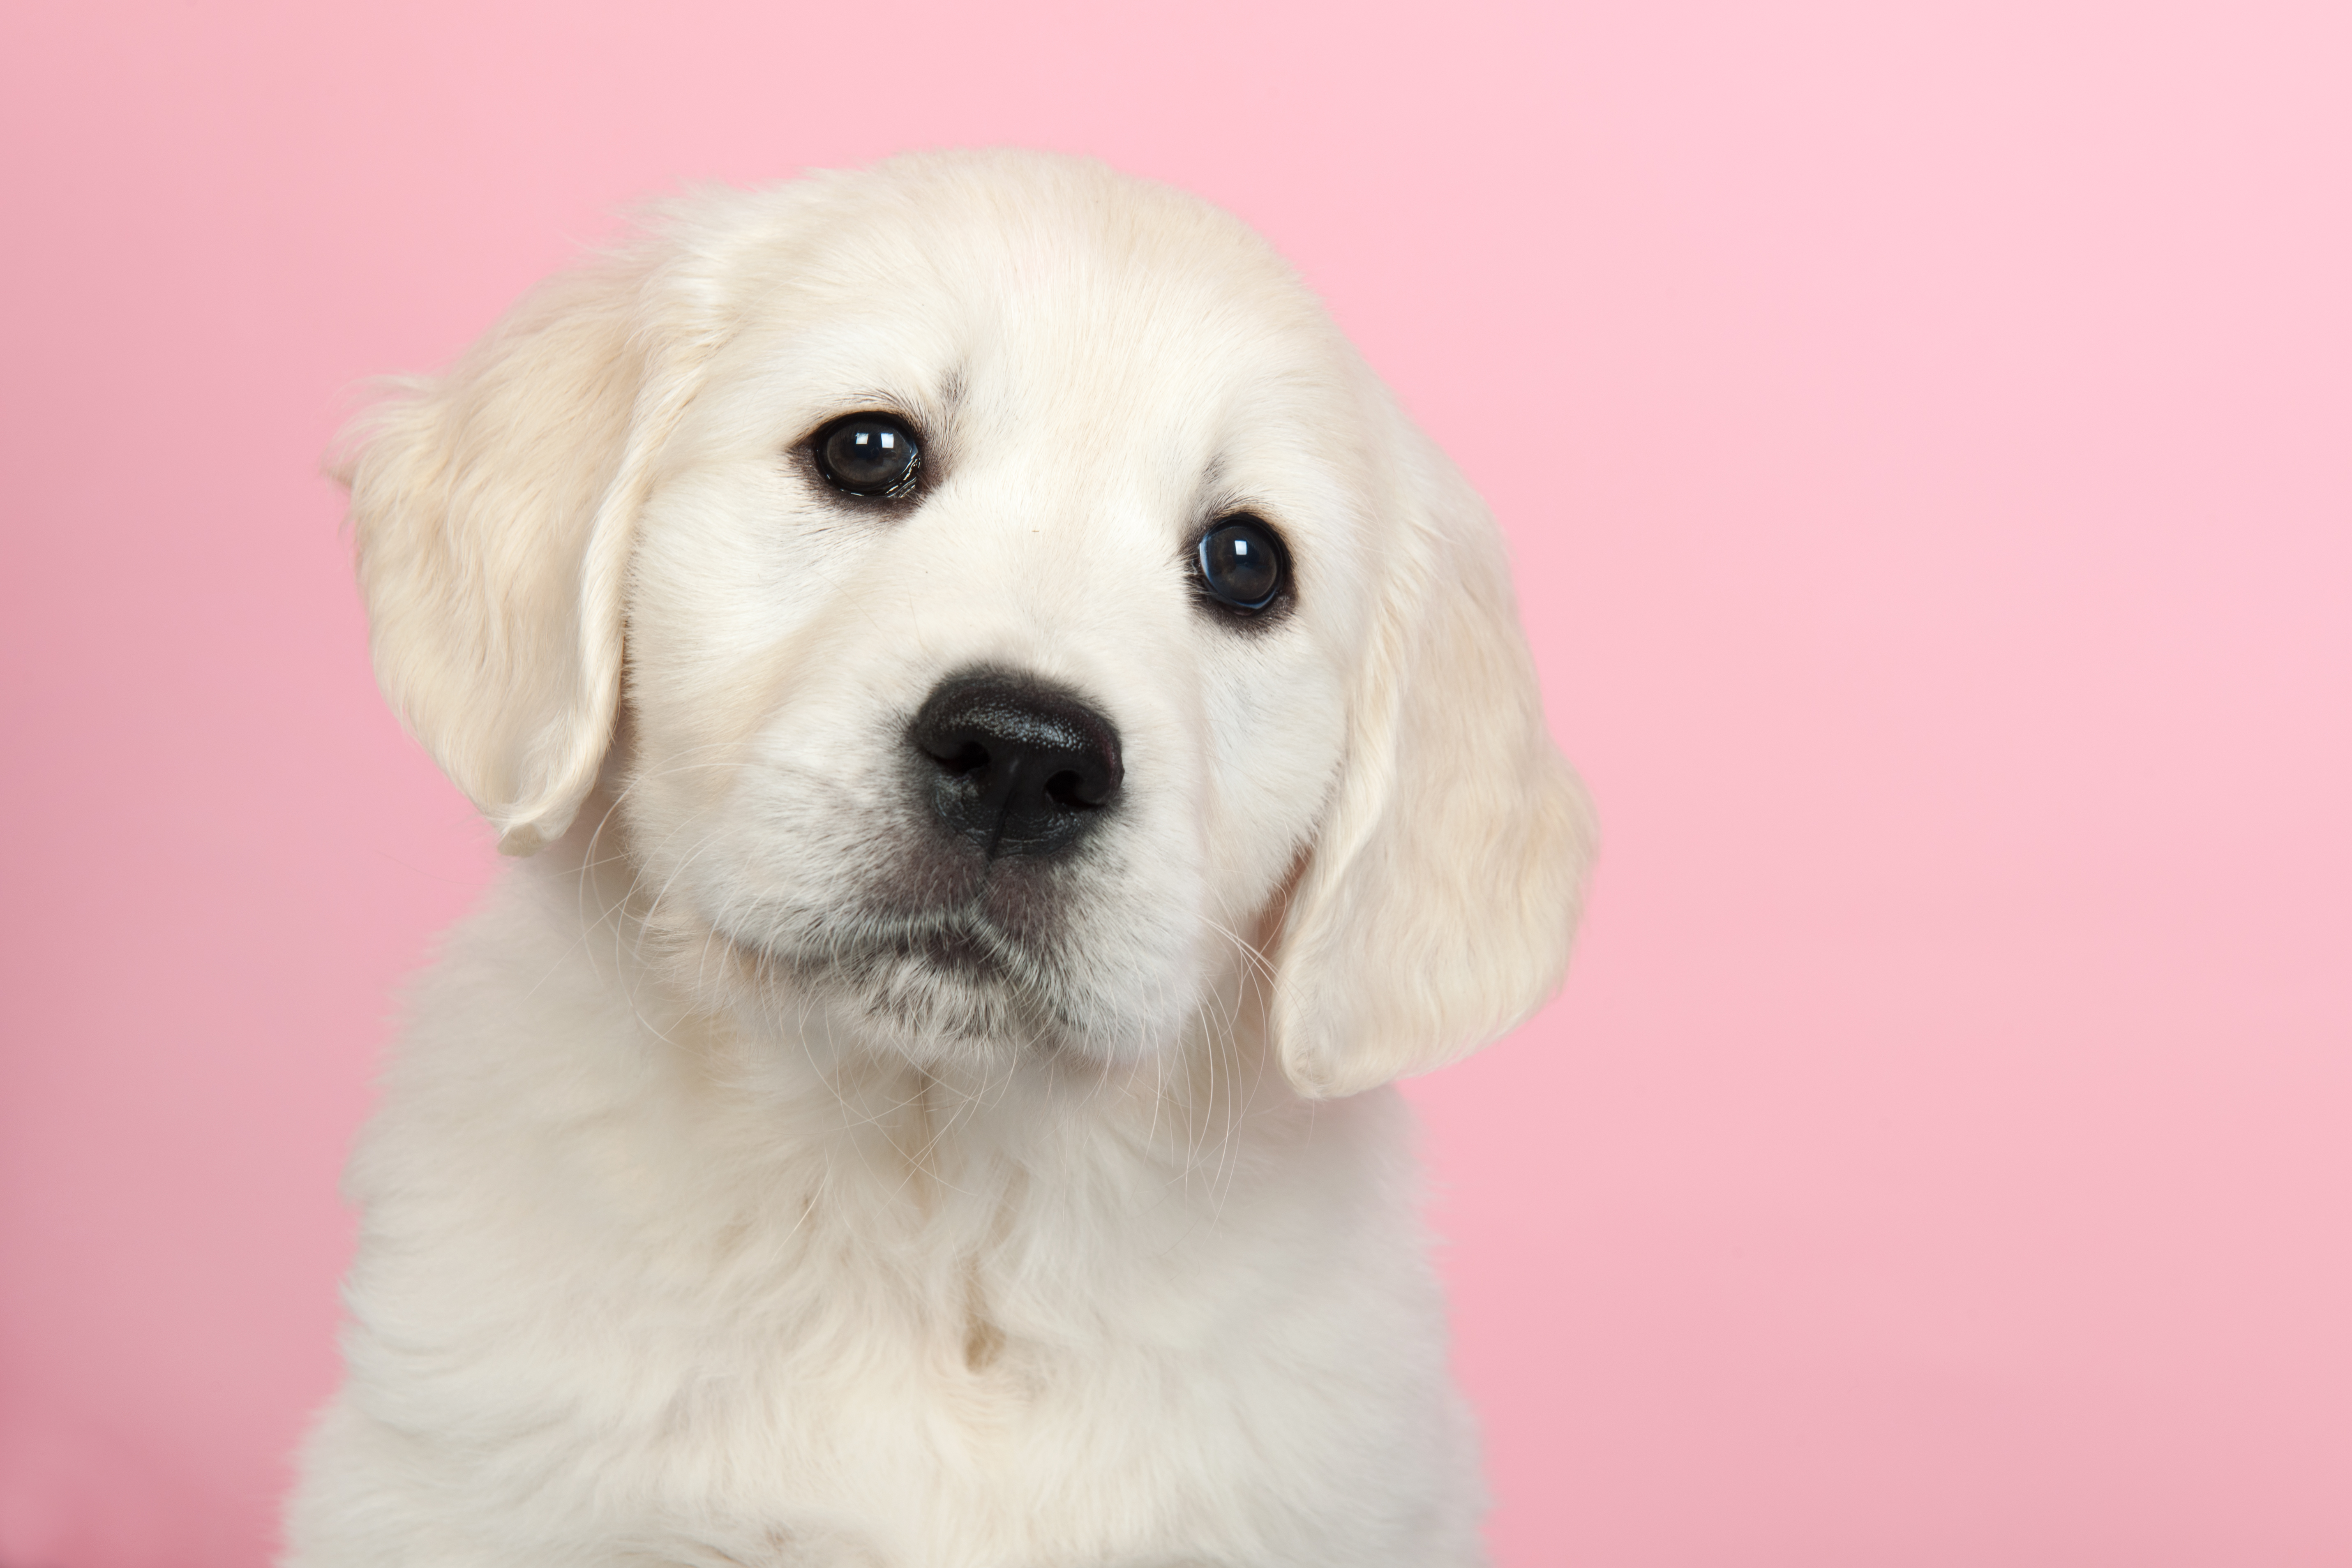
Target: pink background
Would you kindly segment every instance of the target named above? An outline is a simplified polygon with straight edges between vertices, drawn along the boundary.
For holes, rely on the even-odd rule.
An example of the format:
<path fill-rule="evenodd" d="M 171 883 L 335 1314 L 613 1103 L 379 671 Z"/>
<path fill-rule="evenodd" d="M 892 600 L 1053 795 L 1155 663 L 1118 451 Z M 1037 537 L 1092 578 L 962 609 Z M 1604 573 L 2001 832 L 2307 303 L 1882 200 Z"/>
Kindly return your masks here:
<path fill-rule="evenodd" d="M 290 1446 L 333 1377 L 334 1285 L 351 1234 L 332 1192 L 397 982 L 494 869 L 483 830 L 394 727 L 373 690 L 322 450 L 365 375 L 438 364 L 633 199 L 697 180 L 762 181 L 925 145 L 1011 142 L 1090 153 L 1226 203 L 1281 245 L 1506 521 L 1557 730 L 1601 800 L 1608 846 L 1579 967 L 1563 999 L 1508 1044 L 1413 1089 L 1428 1119 L 1465 1375 L 1486 1421 L 1506 1568 L 2352 1563 L 2352 14 L 2340 5 L 1998 4 L 1352 7 L 869 5 L 501 7 L 154 2 L 12 8 L 0 31 L 10 239 L 5 246 L 5 1041 L 0 1048 L 0 1568 L 199 1568 L 264 1561 Z"/>

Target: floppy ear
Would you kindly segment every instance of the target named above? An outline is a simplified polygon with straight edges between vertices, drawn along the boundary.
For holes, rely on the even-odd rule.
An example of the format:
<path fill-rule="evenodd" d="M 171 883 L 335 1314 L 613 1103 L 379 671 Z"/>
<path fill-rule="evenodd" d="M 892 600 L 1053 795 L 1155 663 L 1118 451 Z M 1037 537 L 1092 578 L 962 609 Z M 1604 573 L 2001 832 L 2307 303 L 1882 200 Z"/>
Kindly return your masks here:
<path fill-rule="evenodd" d="M 500 851 L 526 856 L 563 832 L 593 784 L 612 734 L 621 678 L 623 582 L 652 458 L 688 400 L 708 338 L 681 318 L 688 292 L 648 246 L 640 253 L 553 279 L 527 298 L 444 377 L 411 382 L 354 427 L 344 468 L 378 680 L 402 720 L 499 831 Z"/>
<path fill-rule="evenodd" d="M 1349 752 L 1335 797 L 1292 891 L 1274 957 L 1273 1026 L 1286 1076 L 1308 1098 L 1344 1096 L 1459 1058 L 1514 1026 L 1546 1000 L 1563 974 L 1595 844 L 1590 802 L 1548 735 L 1531 660 L 1517 616 L 1501 539 L 1483 504 L 1449 461 L 1400 416 L 1416 516 L 1399 540 L 1374 633 L 1374 649 L 1350 698 Z"/>

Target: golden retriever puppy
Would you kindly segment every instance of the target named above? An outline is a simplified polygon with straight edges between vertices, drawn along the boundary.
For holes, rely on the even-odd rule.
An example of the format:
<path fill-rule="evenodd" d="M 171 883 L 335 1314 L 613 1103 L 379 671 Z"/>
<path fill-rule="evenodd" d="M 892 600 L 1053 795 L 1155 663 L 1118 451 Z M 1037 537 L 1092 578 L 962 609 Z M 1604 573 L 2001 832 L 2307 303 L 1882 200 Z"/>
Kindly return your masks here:
<path fill-rule="evenodd" d="M 1477 1563 L 1483 1493 L 1424 1247 L 1397 1079 L 1472 1051 L 1538 1005 L 1562 972 L 1591 852 L 1587 806 L 1547 734 L 1496 528 L 1459 474 L 1405 419 L 1290 270 L 1251 232 L 1198 200 L 1080 161 L 998 153 L 904 158 L 870 172 L 679 202 L 625 250 L 534 292 L 445 377 L 409 384 L 358 433 L 347 475 L 377 670 L 396 709 L 522 863 L 423 979 L 348 1181 L 363 1228 L 348 1289 L 347 1380 L 311 1439 L 289 1521 L 292 1568 L 588 1568 L 607 1564 L 1051 1568 Z"/>

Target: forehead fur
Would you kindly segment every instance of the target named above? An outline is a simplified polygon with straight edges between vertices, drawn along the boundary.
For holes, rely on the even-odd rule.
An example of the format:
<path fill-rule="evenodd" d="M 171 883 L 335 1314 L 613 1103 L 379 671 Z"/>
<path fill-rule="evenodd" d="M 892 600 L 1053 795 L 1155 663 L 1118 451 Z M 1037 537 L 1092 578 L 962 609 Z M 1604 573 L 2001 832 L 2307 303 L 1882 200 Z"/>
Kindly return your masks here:
<path fill-rule="evenodd" d="M 663 226 L 701 256 L 739 330 L 776 315 L 847 324 L 880 318 L 904 321 L 913 301 L 966 353 L 984 351 L 992 338 L 1065 351 L 1079 340 L 1094 351 L 1071 363 L 1119 366 L 1129 377 L 1150 378 L 1156 353 L 1212 348 L 1284 375 L 1349 380 L 1354 356 L 1289 265 L 1240 221 L 1187 193 L 1120 174 L 1093 161 L 986 153 L 912 154 L 856 174 L 822 174 L 768 191 L 701 197 L 672 212 Z"/>

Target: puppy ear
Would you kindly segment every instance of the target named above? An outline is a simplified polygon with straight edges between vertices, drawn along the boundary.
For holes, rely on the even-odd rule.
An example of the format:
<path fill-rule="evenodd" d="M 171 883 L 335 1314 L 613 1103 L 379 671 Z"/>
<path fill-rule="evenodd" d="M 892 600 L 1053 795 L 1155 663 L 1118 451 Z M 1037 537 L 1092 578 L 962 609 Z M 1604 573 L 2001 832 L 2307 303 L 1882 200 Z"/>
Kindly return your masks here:
<path fill-rule="evenodd" d="M 404 721 L 498 830 L 501 852 L 526 856 L 563 832 L 593 783 L 612 734 L 621 679 L 623 583 L 651 459 L 690 394 L 698 336 L 675 319 L 683 290 L 646 250 L 554 279 L 527 298 L 444 377 L 411 382 L 353 427 L 340 476 L 350 487 L 360 582 L 370 616 L 373 662 L 382 687 Z"/>
<path fill-rule="evenodd" d="M 1564 972 L 1596 840 L 1589 800 L 1547 731 L 1530 657 L 1517 620 L 1501 539 L 1483 504 L 1447 458 L 1398 416 L 1418 513 L 1392 545 L 1396 557 L 1374 629 L 1374 650 L 1350 699 L 1348 755 L 1334 799 L 1293 888 L 1276 951 L 1272 1019 L 1286 1076 L 1308 1098 L 1344 1096 L 1462 1058 L 1508 1030 L 1548 999 Z"/>

